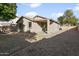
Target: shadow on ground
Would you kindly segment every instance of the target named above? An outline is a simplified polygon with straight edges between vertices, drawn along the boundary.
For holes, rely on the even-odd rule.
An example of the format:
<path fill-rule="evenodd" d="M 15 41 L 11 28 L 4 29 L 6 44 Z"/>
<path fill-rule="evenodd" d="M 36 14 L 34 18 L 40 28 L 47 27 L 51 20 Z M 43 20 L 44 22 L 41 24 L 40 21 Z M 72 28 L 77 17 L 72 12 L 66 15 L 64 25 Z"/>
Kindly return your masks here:
<path fill-rule="evenodd" d="M 21 56 L 26 56 L 24 55 L 29 56 L 78 56 L 79 54 L 79 32 L 77 30 L 73 29 L 72 29 L 70 30 L 69 30 L 58 35 L 48 39 L 44 39 L 38 42 L 34 43 L 29 46 L 28 46 L 25 48 L 10 55 Z"/>

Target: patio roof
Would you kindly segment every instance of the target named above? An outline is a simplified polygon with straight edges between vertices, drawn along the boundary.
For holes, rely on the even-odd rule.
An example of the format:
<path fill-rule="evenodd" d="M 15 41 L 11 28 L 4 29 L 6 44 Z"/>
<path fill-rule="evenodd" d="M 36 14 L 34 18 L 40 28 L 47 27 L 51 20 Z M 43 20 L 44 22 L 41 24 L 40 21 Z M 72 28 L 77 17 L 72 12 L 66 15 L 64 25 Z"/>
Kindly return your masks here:
<path fill-rule="evenodd" d="M 15 22 L 17 23 L 23 18 L 27 19 L 28 20 L 33 22 L 37 22 L 46 23 L 48 19 L 49 20 L 51 21 L 49 22 L 54 22 L 58 24 L 60 24 L 58 22 L 52 19 L 47 18 L 42 16 L 36 15 L 36 16 L 31 18 L 31 17 L 26 16 L 22 16 Z M 34 18 L 39 17 L 43 19 L 36 19 Z"/>

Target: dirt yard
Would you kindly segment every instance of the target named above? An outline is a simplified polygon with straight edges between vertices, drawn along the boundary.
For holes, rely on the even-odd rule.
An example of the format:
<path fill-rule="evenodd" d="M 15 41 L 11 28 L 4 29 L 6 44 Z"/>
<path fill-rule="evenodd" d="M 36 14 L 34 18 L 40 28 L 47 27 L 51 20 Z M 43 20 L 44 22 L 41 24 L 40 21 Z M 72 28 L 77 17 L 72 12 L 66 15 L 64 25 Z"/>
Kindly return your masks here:
<path fill-rule="evenodd" d="M 20 56 L 18 55 L 23 56 L 76 56 L 74 55 L 78 56 L 77 55 L 79 56 L 79 31 L 78 31 L 74 29 L 71 29 L 67 31 L 57 35 L 48 39 L 44 39 L 39 41 L 35 43 L 30 43 L 25 40 L 28 36 L 27 34 L 21 33 L 10 35 L 4 35 L 0 34 L 0 55 L 7 55 L 5 56 L 9 55 Z"/>
<path fill-rule="evenodd" d="M 11 55 L 20 55 L 33 56 L 79 56 L 79 32 L 77 30 L 73 29 L 72 29 L 70 30 L 69 30 L 58 35 L 51 38 L 42 40 L 38 42 L 34 43 L 31 45 Z"/>
<path fill-rule="evenodd" d="M 13 34 L 9 35 L 5 34 L 0 34 L 0 55 L 9 55 L 17 51 L 18 49 L 18 51 L 30 45 L 32 43 L 30 43 L 26 41 L 25 42 L 25 38 L 27 38 L 27 34 L 21 33 L 17 33 L 19 34 Z"/>

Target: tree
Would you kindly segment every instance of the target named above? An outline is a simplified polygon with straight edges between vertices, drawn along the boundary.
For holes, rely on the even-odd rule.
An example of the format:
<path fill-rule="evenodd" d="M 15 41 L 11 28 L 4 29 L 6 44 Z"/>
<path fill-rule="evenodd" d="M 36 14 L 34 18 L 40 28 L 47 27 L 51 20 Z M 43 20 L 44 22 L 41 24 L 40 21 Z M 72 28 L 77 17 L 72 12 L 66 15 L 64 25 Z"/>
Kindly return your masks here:
<path fill-rule="evenodd" d="M 65 24 L 64 23 L 63 19 L 64 21 L 64 16 L 60 16 L 59 18 L 58 16 L 58 20 L 61 25 Z"/>
<path fill-rule="evenodd" d="M 64 16 L 67 18 L 71 18 L 73 15 L 73 11 L 69 9 L 70 10 L 67 10 L 64 12 Z"/>
<path fill-rule="evenodd" d="M 76 25 L 78 20 L 74 15 L 72 10 L 66 10 L 64 13 L 64 15 L 59 17 L 58 20 L 60 24 L 67 24 L 72 25 Z"/>
<path fill-rule="evenodd" d="M 66 23 L 73 25 L 76 25 L 77 21 L 77 19 L 74 15 L 73 11 L 71 10 L 67 10 L 64 12 L 65 20 L 66 18 Z"/>
<path fill-rule="evenodd" d="M 14 19 L 16 16 L 16 7 L 17 7 L 15 3 L 0 3 L 0 20 L 5 21 L 3 20 L 8 21 L 11 19 Z"/>
<path fill-rule="evenodd" d="M 78 20 L 74 15 L 70 20 L 71 25 L 76 25 L 78 21 Z"/>

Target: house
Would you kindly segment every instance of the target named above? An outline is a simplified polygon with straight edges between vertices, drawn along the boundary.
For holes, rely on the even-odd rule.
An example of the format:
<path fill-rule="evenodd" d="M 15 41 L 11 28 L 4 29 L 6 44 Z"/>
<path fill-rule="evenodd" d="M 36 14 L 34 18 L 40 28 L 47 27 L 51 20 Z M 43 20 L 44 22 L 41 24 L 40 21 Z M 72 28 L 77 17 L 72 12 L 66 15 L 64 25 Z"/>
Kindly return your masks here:
<path fill-rule="evenodd" d="M 37 15 L 36 16 L 32 18 L 28 17 L 23 17 L 23 16 L 19 18 L 20 19 L 16 22 L 17 24 L 18 33 L 19 32 L 27 32 L 28 31 L 38 33 L 42 33 L 40 32 L 47 33 L 54 33 L 58 31 L 59 31 L 60 26 L 59 23 L 58 23 L 55 21 L 51 19 Z"/>
<path fill-rule="evenodd" d="M 9 32 L 10 30 L 10 25 L 12 24 L 7 21 L 0 21 L 0 31 L 3 32 Z"/>
<path fill-rule="evenodd" d="M 16 23 L 20 17 L 16 17 L 16 18 L 10 20 L 9 23 L 11 23 L 16 25 L 18 23 Z"/>
<path fill-rule="evenodd" d="M 0 30 L 1 32 L 5 32 L 5 33 L 13 31 L 16 26 L 16 22 L 19 18 L 20 17 L 16 17 L 16 18 L 9 21 L 0 21 Z"/>

